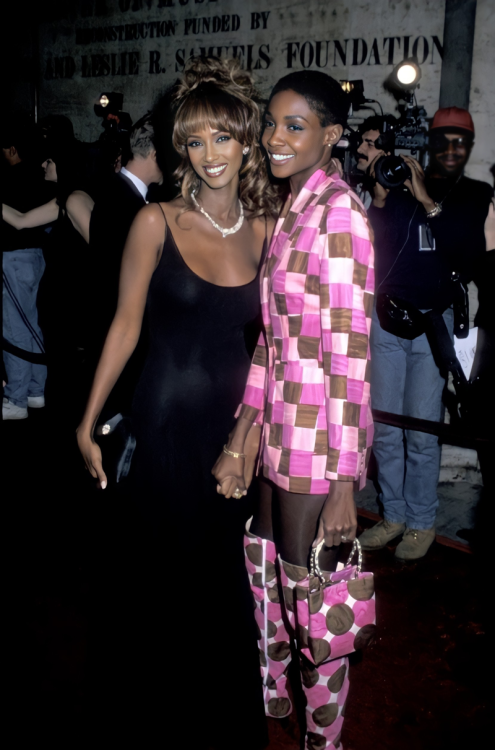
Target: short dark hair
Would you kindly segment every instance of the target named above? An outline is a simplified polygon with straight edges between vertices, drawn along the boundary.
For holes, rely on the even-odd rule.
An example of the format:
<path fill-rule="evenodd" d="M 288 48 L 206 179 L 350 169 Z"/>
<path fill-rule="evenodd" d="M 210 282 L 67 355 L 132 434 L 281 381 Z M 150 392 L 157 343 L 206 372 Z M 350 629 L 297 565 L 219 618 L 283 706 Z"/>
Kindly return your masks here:
<path fill-rule="evenodd" d="M 382 134 L 385 130 L 385 124 L 391 125 L 395 127 L 398 121 L 393 115 L 374 115 L 367 118 L 358 128 L 360 133 L 362 134 L 370 130 L 377 130 Z"/>
<path fill-rule="evenodd" d="M 70 194 L 76 190 L 82 190 L 88 192 L 88 180 L 87 171 L 88 163 L 85 150 L 80 144 L 75 141 L 71 143 L 60 141 L 56 143 L 49 138 L 46 149 L 48 158 L 55 162 L 57 173 L 57 189 L 56 196 L 58 205 L 65 209 L 66 201 Z"/>
<path fill-rule="evenodd" d="M 382 148 L 388 149 L 393 147 L 395 127 L 398 121 L 393 115 L 374 115 L 367 118 L 358 128 L 358 131 L 362 137 L 367 132 L 371 130 L 377 130 L 380 134 L 381 144 Z M 386 125 L 392 126 L 392 128 L 387 130 Z"/>
<path fill-rule="evenodd" d="M 322 127 L 326 127 L 331 124 L 337 124 L 346 125 L 350 102 L 348 96 L 337 81 L 327 74 L 320 71 L 306 70 L 288 74 L 279 80 L 275 85 L 270 95 L 270 100 L 277 94 L 287 90 L 291 90 L 305 98 L 312 111 L 318 116 Z"/>

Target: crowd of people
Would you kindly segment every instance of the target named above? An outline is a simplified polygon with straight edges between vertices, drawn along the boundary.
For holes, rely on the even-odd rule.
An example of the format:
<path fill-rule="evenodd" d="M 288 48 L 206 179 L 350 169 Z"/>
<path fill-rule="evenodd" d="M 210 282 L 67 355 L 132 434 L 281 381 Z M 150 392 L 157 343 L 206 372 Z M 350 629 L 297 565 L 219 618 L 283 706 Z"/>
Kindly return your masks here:
<path fill-rule="evenodd" d="M 374 551 L 401 537 L 395 553 L 401 561 L 423 558 L 434 538 L 440 456 L 437 436 L 373 421 L 371 409 L 436 422 L 443 421 L 447 366 L 435 350 L 430 328 L 402 330 L 386 311 L 391 304 L 444 325 L 451 343 L 456 327 L 459 287 L 474 279 L 479 287 L 478 342 L 469 404 L 462 404 L 472 434 L 484 436 L 494 408 L 493 312 L 487 291 L 495 253 L 495 219 L 491 187 L 463 175 L 475 136 L 470 113 L 455 107 L 438 110 L 430 128 L 430 160 L 427 172 L 410 156 L 403 157 L 412 174 L 401 189 L 387 190 L 375 179 L 375 163 L 386 152 L 383 118 L 373 117 L 362 124 L 357 166 L 365 178 L 357 195 L 343 179 L 341 164 L 332 154 L 346 126 L 349 103 L 341 85 L 323 72 L 291 72 L 275 84 L 262 114 L 251 77 L 235 63 L 208 58 L 190 60 L 180 83 L 167 96 L 173 111 L 172 143 L 164 145 L 159 108 L 135 123 L 127 141 L 93 150 L 76 141 L 67 118 L 48 118 L 37 127 L 17 124 L 3 130 L 2 216 L 4 289 L 4 420 L 28 418 L 30 408 L 50 406 L 54 418 L 71 403 L 79 450 L 98 486 L 115 497 L 114 543 L 121 574 L 106 573 L 98 668 L 112 670 L 115 700 L 126 727 L 155 733 L 165 697 L 185 735 L 200 731 L 218 746 L 256 748 L 265 745 L 265 716 L 283 718 L 293 710 L 287 681 L 292 655 L 297 655 L 306 702 L 306 748 L 339 748 L 349 681 L 349 650 L 335 655 L 324 636 L 353 632 L 362 647 L 373 631 L 349 609 L 353 623 L 320 623 L 320 638 L 307 630 L 314 606 L 309 563 L 313 550 L 324 544 L 319 560 L 327 578 L 336 569 L 340 544 L 354 541 L 357 525 L 354 491 L 364 486 L 372 449 L 377 465 L 384 519 L 360 536 L 362 548 Z M 177 197 L 163 201 L 156 187 L 164 181 L 167 146 L 178 154 Z M 103 437 L 127 423 L 118 469 L 107 464 Z M 84 375 L 76 397 L 66 376 L 66 362 L 76 358 Z M 479 449 L 483 476 L 488 483 L 487 450 Z"/>

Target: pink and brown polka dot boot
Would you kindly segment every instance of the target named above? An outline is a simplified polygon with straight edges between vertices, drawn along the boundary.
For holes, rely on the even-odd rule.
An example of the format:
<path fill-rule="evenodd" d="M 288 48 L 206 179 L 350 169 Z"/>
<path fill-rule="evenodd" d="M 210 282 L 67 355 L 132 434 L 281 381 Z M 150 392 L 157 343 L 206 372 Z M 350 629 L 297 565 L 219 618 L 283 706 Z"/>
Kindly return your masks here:
<path fill-rule="evenodd" d="M 344 719 L 343 714 L 345 701 L 349 690 L 348 667 L 348 660 L 346 656 L 335 659 L 329 659 L 329 649 L 320 648 L 317 640 L 309 638 L 306 626 L 309 618 L 309 607 L 308 596 L 309 576 L 308 569 L 283 562 L 279 558 L 281 579 L 288 619 L 296 634 L 300 663 L 302 683 L 307 702 L 306 709 L 307 729 L 305 750 L 331 750 L 341 747 L 340 738 Z"/>
<path fill-rule="evenodd" d="M 282 606 L 279 599 L 276 566 L 276 551 L 274 543 L 256 536 L 249 532 L 250 521 L 248 521 L 244 538 L 245 560 L 255 605 L 255 617 L 259 632 L 260 667 L 261 671 L 266 715 L 275 718 L 282 718 L 291 714 L 292 706 L 287 690 L 287 672 L 291 657 L 290 639 L 282 619 Z"/>

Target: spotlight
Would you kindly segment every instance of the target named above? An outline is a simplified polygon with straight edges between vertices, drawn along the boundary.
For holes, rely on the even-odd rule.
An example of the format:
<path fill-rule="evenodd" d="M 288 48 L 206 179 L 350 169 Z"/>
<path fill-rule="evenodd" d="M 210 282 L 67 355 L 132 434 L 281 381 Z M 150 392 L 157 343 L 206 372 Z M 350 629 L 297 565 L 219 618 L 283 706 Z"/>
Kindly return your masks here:
<path fill-rule="evenodd" d="M 110 113 L 115 114 L 122 110 L 123 104 L 123 94 L 115 92 L 102 92 L 94 106 L 95 115 L 106 118 Z"/>
<path fill-rule="evenodd" d="M 421 78 L 421 70 L 415 59 L 408 59 L 401 62 L 392 72 L 392 78 L 400 88 L 407 90 L 411 90 L 417 87 Z"/>
<path fill-rule="evenodd" d="M 359 109 L 361 105 L 367 101 L 364 96 L 364 84 L 362 79 L 355 80 L 340 80 L 341 87 L 349 96 L 350 101 L 354 109 Z"/>

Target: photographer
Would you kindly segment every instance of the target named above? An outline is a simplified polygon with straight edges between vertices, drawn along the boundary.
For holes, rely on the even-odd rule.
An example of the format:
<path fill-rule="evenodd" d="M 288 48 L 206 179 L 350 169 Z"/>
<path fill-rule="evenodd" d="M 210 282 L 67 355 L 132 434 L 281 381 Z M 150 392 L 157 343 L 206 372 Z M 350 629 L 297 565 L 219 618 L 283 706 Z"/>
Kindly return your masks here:
<path fill-rule="evenodd" d="M 442 314 L 450 337 L 454 331 L 454 312 L 452 308 L 456 294 L 451 274 L 456 273 L 466 282 L 471 279 L 481 256 L 485 253 L 484 224 L 492 192 L 489 185 L 469 179 L 463 173 L 473 145 L 474 127 L 470 114 L 464 110 L 453 107 L 437 110 L 430 131 L 430 167 L 426 176 L 420 164 L 410 156 L 402 157 L 412 176 L 404 182 L 405 187 L 388 190 L 376 181 L 369 216 L 375 235 L 377 308 L 386 307 L 387 295 L 404 307 L 410 319 L 421 318 L 417 313 L 432 310 Z M 410 560 L 424 557 L 434 538 L 441 449 L 436 436 L 376 423 L 374 447 L 385 518 L 360 537 L 364 549 L 380 549 L 393 539 L 404 534 L 395 554 L 399 559 Z M 403 337 L 383 329 L 375 309 L 371 337 L 372 369 L 371 376 L 372 404 L 375 409 L 438 422 L 443 420 L 442 394 L 445 380 L 435 361 L 426 334 L 412 332 Z M 378 157 L 368 167 L 373 178 Z M 381 323 L 391 329 L 384 315 Z"/>
<path fill-rule="evenodd" d="M 357 186 L 356 191 L 367 211 L 371 204 L 373 199 L 373 189 L 376 181 L 369 173 L 369 168 L 372 162 L 381 156 L 390 153 L 393 141 L 393 129 L 398 121 L 392 116 L 382 116 L 376 115 L 368 118 L 359 126 L 359 131 L 361 142 L 356 152 L 356 169 L 364 173 L 361 184 Z M 384 131 L 388 124 L 392 129 L 388 132 Z"/>

